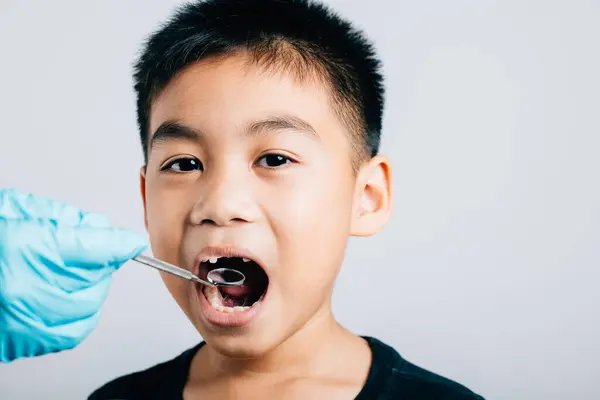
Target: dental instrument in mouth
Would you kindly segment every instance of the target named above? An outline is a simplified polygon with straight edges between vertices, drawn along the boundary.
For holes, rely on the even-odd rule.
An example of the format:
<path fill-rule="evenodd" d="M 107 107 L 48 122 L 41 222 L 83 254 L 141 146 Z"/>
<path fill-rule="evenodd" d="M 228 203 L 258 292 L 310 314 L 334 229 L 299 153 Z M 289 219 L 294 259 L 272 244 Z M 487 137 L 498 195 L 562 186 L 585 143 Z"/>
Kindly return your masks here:
<path fill-rule="evenodd" d="M 156 258 L 140 255 L 132 259 L 133 260 L 156 269 L 169 273 L 184 279 L 204 284 L 205 285 L 213 287 L 230 287 L 239 286 L 243 284 L 245 280 L 244 274 L 234 269 L 228 268 L 217 268 L 208 272 L 206 280 L 200 278 L 191 272 L 187 270 L 157 259 Z"/>

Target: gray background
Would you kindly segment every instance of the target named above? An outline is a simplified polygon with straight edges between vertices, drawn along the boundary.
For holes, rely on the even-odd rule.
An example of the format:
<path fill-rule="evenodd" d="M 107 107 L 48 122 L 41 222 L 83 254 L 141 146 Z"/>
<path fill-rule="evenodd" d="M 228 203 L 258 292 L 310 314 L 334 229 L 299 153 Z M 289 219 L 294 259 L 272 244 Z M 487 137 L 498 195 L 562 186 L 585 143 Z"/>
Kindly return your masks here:
<path fill-rule="evenodd" d="M 335 294 L 335 311 L 340 320 L 358 333 L 376 336 L 396 347 L 406 359 L 461 382 L 490 399 L 597 399 L 600 388 L 599 343 L 600 173 L 600 78 L 600 4 L 596 1 L 356 1 L 331 1 L 341 13 L 360 23 L 376 42 L 384 60 L 388 91 L 383 148 L 395 164 L 396 208 L 393 220 L 382 233 L 371 239 L 353 240 Z M 177 1 L 5 1 L 0 2 L 0 183 L 55 198 L 110 215 L 116 225 L 143 230 L 142 211 L 138 191 L 138 169 L 142 162 L 134 116 L 134 98 L 131 88 L 131 63 L 143 37 L 165 18 Z M 76 350 L 0 366 L 0 399 L 80 399 L 108 379 L 170 359 L 200 339 L 161 283 L 157 272 L 129 263 L 117 274 L 98 330 Z M 379 286 L 371 284 L 372 276 L 383 277 Z"/>

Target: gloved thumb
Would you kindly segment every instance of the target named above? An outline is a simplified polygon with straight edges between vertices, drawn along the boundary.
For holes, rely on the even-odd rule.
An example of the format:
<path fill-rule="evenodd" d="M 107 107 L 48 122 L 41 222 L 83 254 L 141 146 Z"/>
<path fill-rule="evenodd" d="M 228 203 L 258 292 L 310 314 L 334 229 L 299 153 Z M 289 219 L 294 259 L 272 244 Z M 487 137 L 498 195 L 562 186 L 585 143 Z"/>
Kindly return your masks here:
<path fill-rule="evenodd" d="M 59 225 L 56 229 L 56 238 L 60 255 L 66 267 L 88 270 L 109 269 L 113 272 L 126 262 L 142 253 L 148 248 L 147 240 L 140 234 L 129 230 L 112 227 L 95 227 L 82 225 L 73 227 Z"/>

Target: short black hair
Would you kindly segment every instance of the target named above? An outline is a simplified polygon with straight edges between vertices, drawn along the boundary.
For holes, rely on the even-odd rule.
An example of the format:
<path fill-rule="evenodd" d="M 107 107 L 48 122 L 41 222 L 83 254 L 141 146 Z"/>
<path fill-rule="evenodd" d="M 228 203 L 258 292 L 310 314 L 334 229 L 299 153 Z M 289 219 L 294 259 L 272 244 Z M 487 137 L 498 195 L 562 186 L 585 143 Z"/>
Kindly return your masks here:
<path fill-rule="evenodd" d="M 362 32 L 320 3 L 309 0 L 200 0 L 181 6 L 167 22 L 148 38 L 135 65 L 134 86 L 137 97 L 137 118 L 145 161 L 148 157 L 149 117 L 152 101 L 176 74 L 191 64 L 210 57 L 226 57 L 240 51 L 250 54 L 250 60 L 266 67 L 292 73 L 298 79 L 319 79 L 329 87 L 336 112 L 351 132 L 351 142 L 361 162 L 379 152 L 384 100 L 384 91 L 381 64 L 372 45 Z"/>

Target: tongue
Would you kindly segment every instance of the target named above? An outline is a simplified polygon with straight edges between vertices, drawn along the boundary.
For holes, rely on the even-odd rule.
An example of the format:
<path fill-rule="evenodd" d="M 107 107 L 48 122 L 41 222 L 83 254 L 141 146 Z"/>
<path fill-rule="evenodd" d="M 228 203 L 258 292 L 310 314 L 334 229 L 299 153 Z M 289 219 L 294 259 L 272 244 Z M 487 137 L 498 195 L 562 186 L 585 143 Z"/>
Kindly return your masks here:
<path fill-rule="evenodd" d="M 251 293 L 251 291 L 252 291 L 250 287 L 246 285 L 239 285 L 241 286 L 227 287 L 219 287 L 219 289 L 222 293 L 226 294 L 231 297 L 240 297 L 245 296 Z"/>

